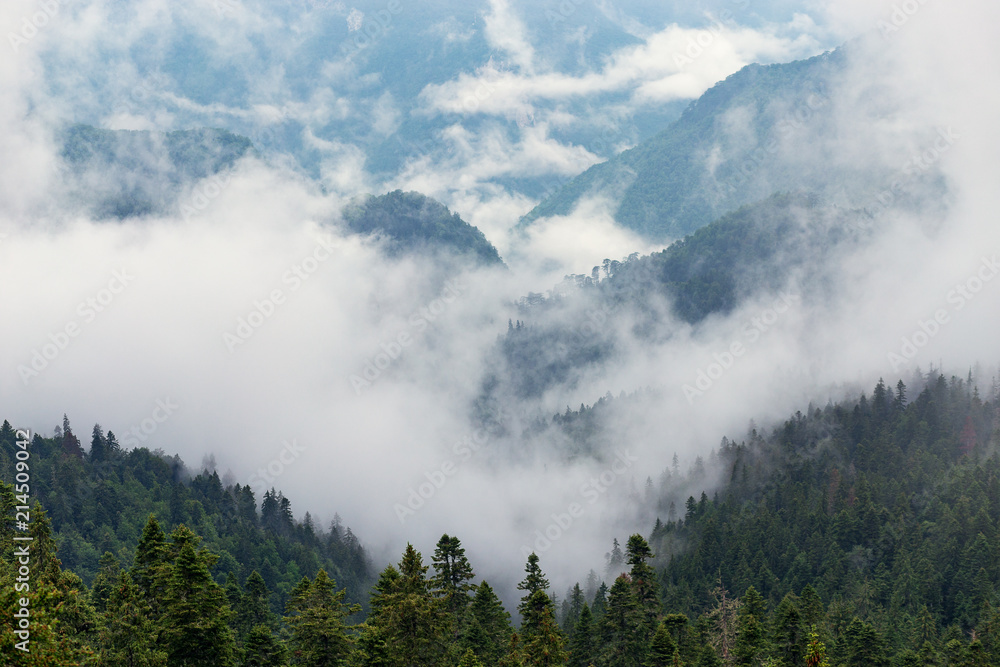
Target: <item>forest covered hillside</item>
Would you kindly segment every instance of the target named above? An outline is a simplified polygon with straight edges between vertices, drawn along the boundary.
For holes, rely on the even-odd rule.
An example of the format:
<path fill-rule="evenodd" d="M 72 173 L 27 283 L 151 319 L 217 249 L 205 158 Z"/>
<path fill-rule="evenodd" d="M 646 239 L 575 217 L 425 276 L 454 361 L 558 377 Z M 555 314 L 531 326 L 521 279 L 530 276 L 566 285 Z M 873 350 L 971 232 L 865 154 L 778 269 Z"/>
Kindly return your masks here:
<path fill-rule="evenodd" d="M 658 517 L 648 533 L 614 541 L 603 574 L 594 573 L 561 596 L 552 590 L 537 554 L 528 557 L 517 610 L 506 610 L 489 582 L 478 580 L 459 537 L 444 534 L 431 551 L 431 545 L 407 546 L 398 565 L 384 567 L 358 616 L 357 587 L 370 580 L 364 551 L 350 532 L 334 525 L 328 533 L 293 519 L 282 492 L 266 491 L 259 515 L 251 489 L 237 485 L 223 488 L 215 472 L 184 479 L 180 461 L 141 449 L 124 452 L 96 426 L 91 449 L 85 452 L 67 422 L 58 438 L 34 438 L 22 448 L 8 422 L 0 433 L 5 471 L 26 450 L 38 479 L 59 479 L 76 494 L 35 486 L 48 511 L 33 507 L 35 589 L 29 593 L 36 616 L 51 623 L 35 640 L 37 653 L 75 664 L 91 655 L 97 664 L 240 665 L 555 665 L 609 667 L 786 665 L 983 667 L 1000 663 L 1000 612 L 995 555 L 1000 547 L 1000 447 L 997 385 L 982 397 L 977 382 L 932 373 L 890 386 L 880 381 L 869 396 L 799 412 L 780 425 L 723 443 L 687 471 L 665 469 L 634 501 Z M 592 407 L 552 418 L 558 424 L 586 423 Z M 7 484 L 2 493 L 8 510 L 20 502 Z M 6 557 L 0 581 L 13 582 L 14 568 Z M 13 521 L 3 523 L 10 552 Z M 682 501 L 682 489 L 704 489 Z M 93 565 L 98 548 L 107 552 Z"/>

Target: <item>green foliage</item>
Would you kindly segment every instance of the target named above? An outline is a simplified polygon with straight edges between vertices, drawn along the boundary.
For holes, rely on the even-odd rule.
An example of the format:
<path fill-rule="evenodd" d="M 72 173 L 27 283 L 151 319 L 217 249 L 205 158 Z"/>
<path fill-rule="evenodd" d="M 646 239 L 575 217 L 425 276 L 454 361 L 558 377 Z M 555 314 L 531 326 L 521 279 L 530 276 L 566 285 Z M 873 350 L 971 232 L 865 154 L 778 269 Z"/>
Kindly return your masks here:
<path fill-rule="evenodd" d="M 404 192 L 397 190 L 380 196 L 368 197 L 361 202 L 347 207 L 342 214 L 351 231 L 362 234 L 379 234 L 383 236 L 387 250 L 392 256 L 410 252 L 435 252 L 469 257 L 481 265 L 503 265 L 502 261 L 495 247 L 490 243 L 479 229 L 463 221 L 458 214 L 453 214 L 442 204 L 417 192 Z"/>
<path fill-rule="evenodd" d="M 290 590 L 304 576 L 314 577 L 321 567 L 348 589 L 348 597 L 360 603 L 373 577 L 367 555 L 352 531 L 335 519 L 326 531 L 291 518 L 290 502 L 279 490 L 273 493 L 279 519 L 263 520 L 259 505 L 260 499 L 248 485 L 224 486 L 218 474 L 207 470 L 193 476 L 179 458 L 139 447 L 127 450 L 108 444 L 103 459 L 94 462 L 79 446 L 67 419 L 56 437 L 44 438 L 36 435 L 30 446 L 32 467 L 32 492 L 51 517 L 53 539 L 58 543 L 61 564 L 92 585 L 102 568 L 102 554 L 111 553 L 121 566 L 130 568 L 134 557 L 137 563 L 131 571 L 135 583 L 146 594 L 150 585 L 148 569 L 162 563 L 162 555 L 156 552 L 166 543 L 166 534 L 178 525 L 169 518 L 173 515 L 184 516 L 184 523 L 204 538 L 204 545 L 220 557 L 212 569 L 213 578 L 222 583 L 230 572 L 242 583 L 256 569 L 271 593 L 268 600 L 270 611 L 281 613 Z M 13 479 L 12 438 L 4 440 L 0 459 L 0 479 Z M 136 537 L 146 526 L 150 530 L 136 546 Z M 155 525 L 147 526 L 150 515 L 156 516 Z M 109 443 L 115 440 L 110 432 L 104 438 Z"/>
<path fill-rule="evenodd" d="M 751 64 L 716 85 L 690 104 L 677 121 L 655 136 L 576 177 L 526 215 L 521 224 L 525 226 L 541 216 L 566 215 L 588 194 L 607 193 L 620 199 L 615 215 L 617 222 L 653 240 L 677 239 L 698 229 L 725 212 L 767 197 L 778 190 L 819 189 L 830 185 L 829 170 L 809 173 L 780 165 L 766 149 L 783 138 L 794 128 L 802 126 L 801 115 L 808 121 L 831 108 L 826 89 L 828 79 L 842 69 L 845 58 L 842 50 L 806 60 L 774 65 Z M 749 118 L 752 148 L 733 142 L 725 116 L 734 112 Z M 705 164 L 710 154 L 719 162 L 710 172 Z"/>
<path fill-rule="evenodd" d="M 290 645 L 296 663 L 310 667 L 333 667 L 343 664 L 350 652 L 351 642 L 347 633 L 346 618 L 360 609 L 358 605 L 348 605 L 344 602 L 346 590 L 336 591 L 336 586 L 324 570 L 320 570 L 312 583 L 306 577 L 296 588 L 287 605 L 287 615 L 285 619 L 291 631 Z M 256 625 L 255 629 L 264 628 L 271 629 L 264 625 Z"/>
<path fill-rule="evenodd" d="M 181 546 L 169 570 L 166 588 L 162 603 L 163 613 L 160 629 L 160 642 L 168 656 L 169 663 L 194 667 L 224 667 L 235 665 L 236 651 L 235 638 L 228 624 L 230 611 L 224 590 L 212 580 L 209 570 L 216 557 L 205 550 L 195 551 L 194 541 L 179 528 L 175 533 L 174 543 Z"/>

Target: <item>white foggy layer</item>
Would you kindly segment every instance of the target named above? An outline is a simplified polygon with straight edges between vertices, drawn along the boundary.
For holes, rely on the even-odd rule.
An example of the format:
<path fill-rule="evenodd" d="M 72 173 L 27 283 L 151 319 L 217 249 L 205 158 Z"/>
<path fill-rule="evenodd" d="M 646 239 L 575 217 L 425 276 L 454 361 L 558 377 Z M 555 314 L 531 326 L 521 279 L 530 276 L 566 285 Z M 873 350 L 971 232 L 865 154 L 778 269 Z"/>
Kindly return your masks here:
<path fill-rule="evenodd" d="M 1000 73 L 989 32 L 1000 10 L 985 1 L 956 6 L 926 0 L 900 19 L 890 2 L 834 2 L 813 11 L 811 21 L 841 39 L 870 34 L 832 98 L 835 123 L 824 137 L 796 136 L 796 161 L 843 160 L 897 174 L 917 151 L 932 150 L 940 129 L 956 139 L 932 159 L 949 183 L 948 201 L 925 201 L 926 217 L 890 204 L 876 221 L 869 245 L 854 254 L 820 253 L 813 259 L 830 285 L 803 284 L 793 275 L 786 290 L 753 298 L 725 317 L 713 316 L 695 327 L 668 320 L 657 343 L 633 337 L 629 315 L 595 316 L 598 304 L 574 300 L 546 317 L 570 329 L 590 326 L 619 341 L 611 360 L 584 368 L 531 401 L 511 401 L 497 414 L 503 430 L 483 430 L 470 418 L 497 338 L 520 313 L 511 305 L 524 294 L 552 290 L 565 273 L 587 273 L 604 259 L 653 250 L 613 224 L 606 203 L 589 200 L 566 218 L 541 220 L 521 236 L 512 227 L 535 200 L 486 181 L 500 171 L 550 165 L 529 177 L 579 172 L 591 160 L 572 144 L 551 141 L 540 118 L 513 143 L 490 127 L 453 129 L 445 156 L 411 163 L 386 186 L 418 189 L 439 197 L 495 241 L 512 269 L 454 270 L 418 258 L 386 259 L 376 245 L 343 232 L 336 213 L 349 196 L 378 187 L 357 147 L 326 145 L 320 184 L 274 160 L 241 162 L 209 205 L 195 214 L 98 224 L 53 198 L 59 158 L 53 132 L 91 92 L 82 81 L 90 62 L 51 81 L 40 80 L 45 57 L 71 28 L 86 28 L 59 49 L 87 54 L 107 39 L 130 45 L 146 32 L 110 35 L 102 22 L 109 2 L 70 7 L 0 61 L 0 154 L 0 340 L 0 390 L 6 419 L 48 433 L 65 411 L 80 434 L 97 421 L 126 443 L 179 454 L 193 468 L 207 452 L 239 482 L 282 489 L 299 515 L 307 510 L 328 522 L 337 511 L 372 550 L 378 564 L 397 559 L 408 541 L 428 556 L 442 532 L 460 536 L 478 573 L 509 592 L 521 575 L 524 547 L 537 549 L 557 593 L 601 564 L 613 538 L 650 530 L 654 518 L 643 505 L 645 479 L 657 481 L 677 453 L 685 470 L 727 436 L 742 439 L 751 418 L 760 426 L 858 390 L 941 364 L 956 373 L 995 359 L 1000 233 L 997 226 L 995 92 L 986 84 Z M 572 445 L 551 430 L 543 437 L 520 437 L 529 420 L 649 387 L 652 391 L 606 418 L 602 448 L 591 456 L 571 457 Z M 505 74 L 525 86 L 539 76 L 530 32 L 503 43 L 525 72 Z M 349 102 L 319 91 L 302 112 L 325 125 Z M 44 3 L 7 3 L 0 11 L 2 34 L 17 30 Z M 227 44 L 239 54 L 240 33 L 263 29 L 253 14 L 236 2 Z M 128 113 L 169 129 L 173 107 L 151 103 Z M 145 29 L 153 33 L 177 10 L 148 2 Z M 242 111 L 263 114 L 282 92 L 276 75 L 259 79 L 276 96 Z M 885 116 L 870 118 L 872 100 L 884 102 Z M 863 89 L 865 115 L 856 110 Z"/>

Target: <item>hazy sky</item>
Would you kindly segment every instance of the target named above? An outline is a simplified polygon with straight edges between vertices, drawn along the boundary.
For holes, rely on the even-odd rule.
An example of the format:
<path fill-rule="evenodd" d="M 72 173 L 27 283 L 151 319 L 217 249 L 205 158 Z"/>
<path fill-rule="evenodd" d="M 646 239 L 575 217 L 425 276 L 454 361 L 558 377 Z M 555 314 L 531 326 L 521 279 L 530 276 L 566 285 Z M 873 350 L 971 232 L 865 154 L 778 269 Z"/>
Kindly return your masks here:
<path fill-rule="evenodd" d="M 66 412 L 82 440 L 96 421 L 128 442 L 179 454 L 194 468 L 208 453 L 238 481 L 259 486 L 264 469 L 301 515 L 307 509 L 328 522 L 337 511 L 379 559 L 396 559 L 408 540 L 428 556 L 442 532 L 459 535 L 479 572 L 504 585 L 520 578 L 524 545 L 572 512 L 578 514 L 541 558 L 559 591 L 601 564 L 612 537 L 651 530 L 627 492 L 658 476 L 676 452 L 685 466 L 729 436 L 742 437 L 750 418 L 763 424 L 884 378 L 890 382 L 933 364 L 963 375 L 974 363 L 993 364 L 998 315 L 996 168 L 995 80 L 1000 68 L 990 32 L 1000 10 L 994 3 L 907 2 L 856 1 L 778 3 L 752 14 L 743 3 L 705 3 L 704 12 L 662 16 L 638 4 L 575 2 L 573 44 L 587 46 L 589 20 L 608 21 L 633 41 L 599 55 L 554 57 L 551 35 L 563 25 L 526 4 L 493 0 L 461 22 L 445 11 L 419 35 L 436 48 L 477 39 L 487 48 L 462 50 L 462 64 L 409 87 L 384 85 L 393 62 L 356 64 L 349 47 L 315 55 L 312 80 L 302 72 L 315 44 L 314 25 L 338 26 L 348 41 L 381 10 L 400 31 L 414 18 L 394 5 L 297 2 L 277 10 L 238 0 L 122 3 L 15 0 L 1 6 L 0 127 L 0 390 L 4 415 L 16 425 L 49 433 Z M 807 57 L 861 35 L 849 71 L 835 84 L 828 136 L 796 138 L 796 158 L 878 165 L 904 176 L 923 165 L 943 172 L 949 195 L 918 217 L 887 207 L 868 246 L 851 256 L 816 256 L 835 296 L 792 278 L 784 295 L 769 295 L 695 328 L 675 323 L 669 341 L 654 345 L 629 340 L 627 319 L 600 324 L 619 335 L 624 352 L 613 364 L 587 371 L 575 388 L 559 387 L 501 417 L 513 429 L 531 411 L 542 415 L 649 386 L 661 391 L 607 427 L 616 435 L 601 459 L 564 463 L 559 443 L 498 438 L 471 425 L 468 407 L 481 388 L 484 361 L 522 295 L 551 290 L 566 273 L 586 273 L 603 259 L 656 250 L 613 223 L 611 203 L 588 198 L 571 216 L 540 221 L 522 238 L 511 229 L 537 200 L 500 180 L 513 175 L 561 182 L 598 160 L 596 153 L 571 138 L 584 132 L 588 99 L 602 118 L 629 118 L 643 107 L 690 99 L 751 61 L 778 62 Z M 266 145 L 268 122 L 295 120 L 295 145 L 318 154 L 319 176 L 312 179 L 278 147 L 241 163 L 219 188 L 197 183 L 184 197 L 206 196 L 200 211 L 116 223 L 92 221 L 67 204 L 54 132 L 66 122 L 82 120 L 116 128 L 175 130 L 193 122 L 255 132 Z M 483 230 L 508 260 L 511 270 L 469 270 L 443 275 L 425 259 L 387 259 L 376 245 L 344 233 L 337 213 L 348 197 L 399 187 L 434 195 Z M 395 133 L 410 117 L 442 120 L 433 149 L 386 176 L 365 172 L 366 143 L 352 144 L 329 128 L 337 122 L 366 124 L 366 132 Z M 208 82 L 180 81 L 176 45 L 191 42 L 213 59 L 212 68 L 250 81 L 242 92 L 203 100 Z M 689 401 L 683 391 L 738 341 L 746 350 L 703 394 Z M 559 314 L 571 328 L 595 321 L 582 302 Z M 424 483 L 436 488 L 412 516 L 398 511 Z M 626 133 L 608 138 L 626 148 L 635 137 Z M 705 47 L 680 58 L 700 35 Z"/>

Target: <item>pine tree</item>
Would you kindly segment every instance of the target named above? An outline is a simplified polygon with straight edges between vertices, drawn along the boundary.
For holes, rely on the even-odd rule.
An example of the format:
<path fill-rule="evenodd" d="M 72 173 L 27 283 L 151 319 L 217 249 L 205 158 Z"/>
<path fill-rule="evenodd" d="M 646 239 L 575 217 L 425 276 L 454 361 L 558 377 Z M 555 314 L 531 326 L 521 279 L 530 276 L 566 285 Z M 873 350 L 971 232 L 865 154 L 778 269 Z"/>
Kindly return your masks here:
<path fill-rule="evenodd" d="M 98 572 L 92 584 L 90 592 L 90 603 L 99 614 L 104 612 L 111 594 L 118 582 L 121 570 L 117 559 L 109 552 L 105 552 L 98 563 Z"/>
<path fill-rule="evenodd" d="M 845 632 L 844 641 L 847 654 L 847 667 L 879 667 L 887 664 L 881 638 L 871 625 L 862 621 L 858 617 L 854 617 Z"/>
<path fill-rule="evenodd" d="M 563 602 L 566 606 L 566 613 L 562 625 L 565 634 L 571 639 L 573 635 L 581 613 L 584 606 L 586 606 L 586 600 L 582 590 L 577 581 L 569 593 L 567 602 Z"/>
<path fill-rule="evenodd" d="M 248 636 L 250 631 L 257 626 L 263 625 L 275 630 L 277 629 L 277 616 L 271 612 L 269 603 L 270 595 L 265 582 L 259 573 L 255 569 L 247 578 L 243 591 L 236 602 L 229 602 L 236 615 L 236 626 L 238 637 L 241 641 Z"/>
<path fill-rule="evenodd" d="M 826 650 L 824 645 L 820 640 L 815 625 L 813 625 L 808 633 L 807 644 L 805 654 L 805 663 L 806 667 L 829 667 L 829 662 L 826 656 Z"/>
<path fill-rule="evenodd" d="M 803 663 L 806 637 L 803 630 L 798 599 L 794 594 L 789 593 L 782 599 L 774 613 L 771 633 L 773 650 L 772 655 L 782 660 L 785 664 L 798 665 Z"/>
<path fill-rule="evenodd" d="M 209 569 L 217 557 L 204 550 L 196 553 L 191 541 L 182 540 L 183 545 L 171 566 L 163 603 L 163 613 L 160 625 L 161 641 L 170 663 L 194 667 L 228 667 L 235 664 L 235 638 L 228 624 L 231 613 L 223 589 L 212 580 Z"/>
<path fill-rule="evenodd" d="M 82 581 L 74 573 L 62 571 L 51 534 L 51 525 L 45 511 L 37 503 L 31 508 L 28 534 L 32 539 L 29 546 L 30 572 L 27 589 L 14 588 L 25 584 L 23 574 L 17 569 L 21 556 L 15 555 L 27 542 L 13 543 L 12 514 L 7 514 L 1 531 L 7 539 L 0 548 L 0 607 L 0 657 L 18 656 L 18 664 L 27 667 L 66 667 L 89 663 L 93 655 L 89 640 L 96 626 L 96 617 L 84 594 Z M 27 600 L 30 637 L 19 637 L 14 631 L 23 631 L 22 618 L 14 618 L 22 609 L 21 598 Z M 14 507 L 14 497 L 10 486 L 0 483 L 0 494 L 5 509 Z M 30 640 L 26 654 L 15 647 L 21 642 Z"/>
<path fill-rule="evenodd" d="M 475 654 L 470 648 L 463 655 L 457 667 L 484 667 Z"/>

